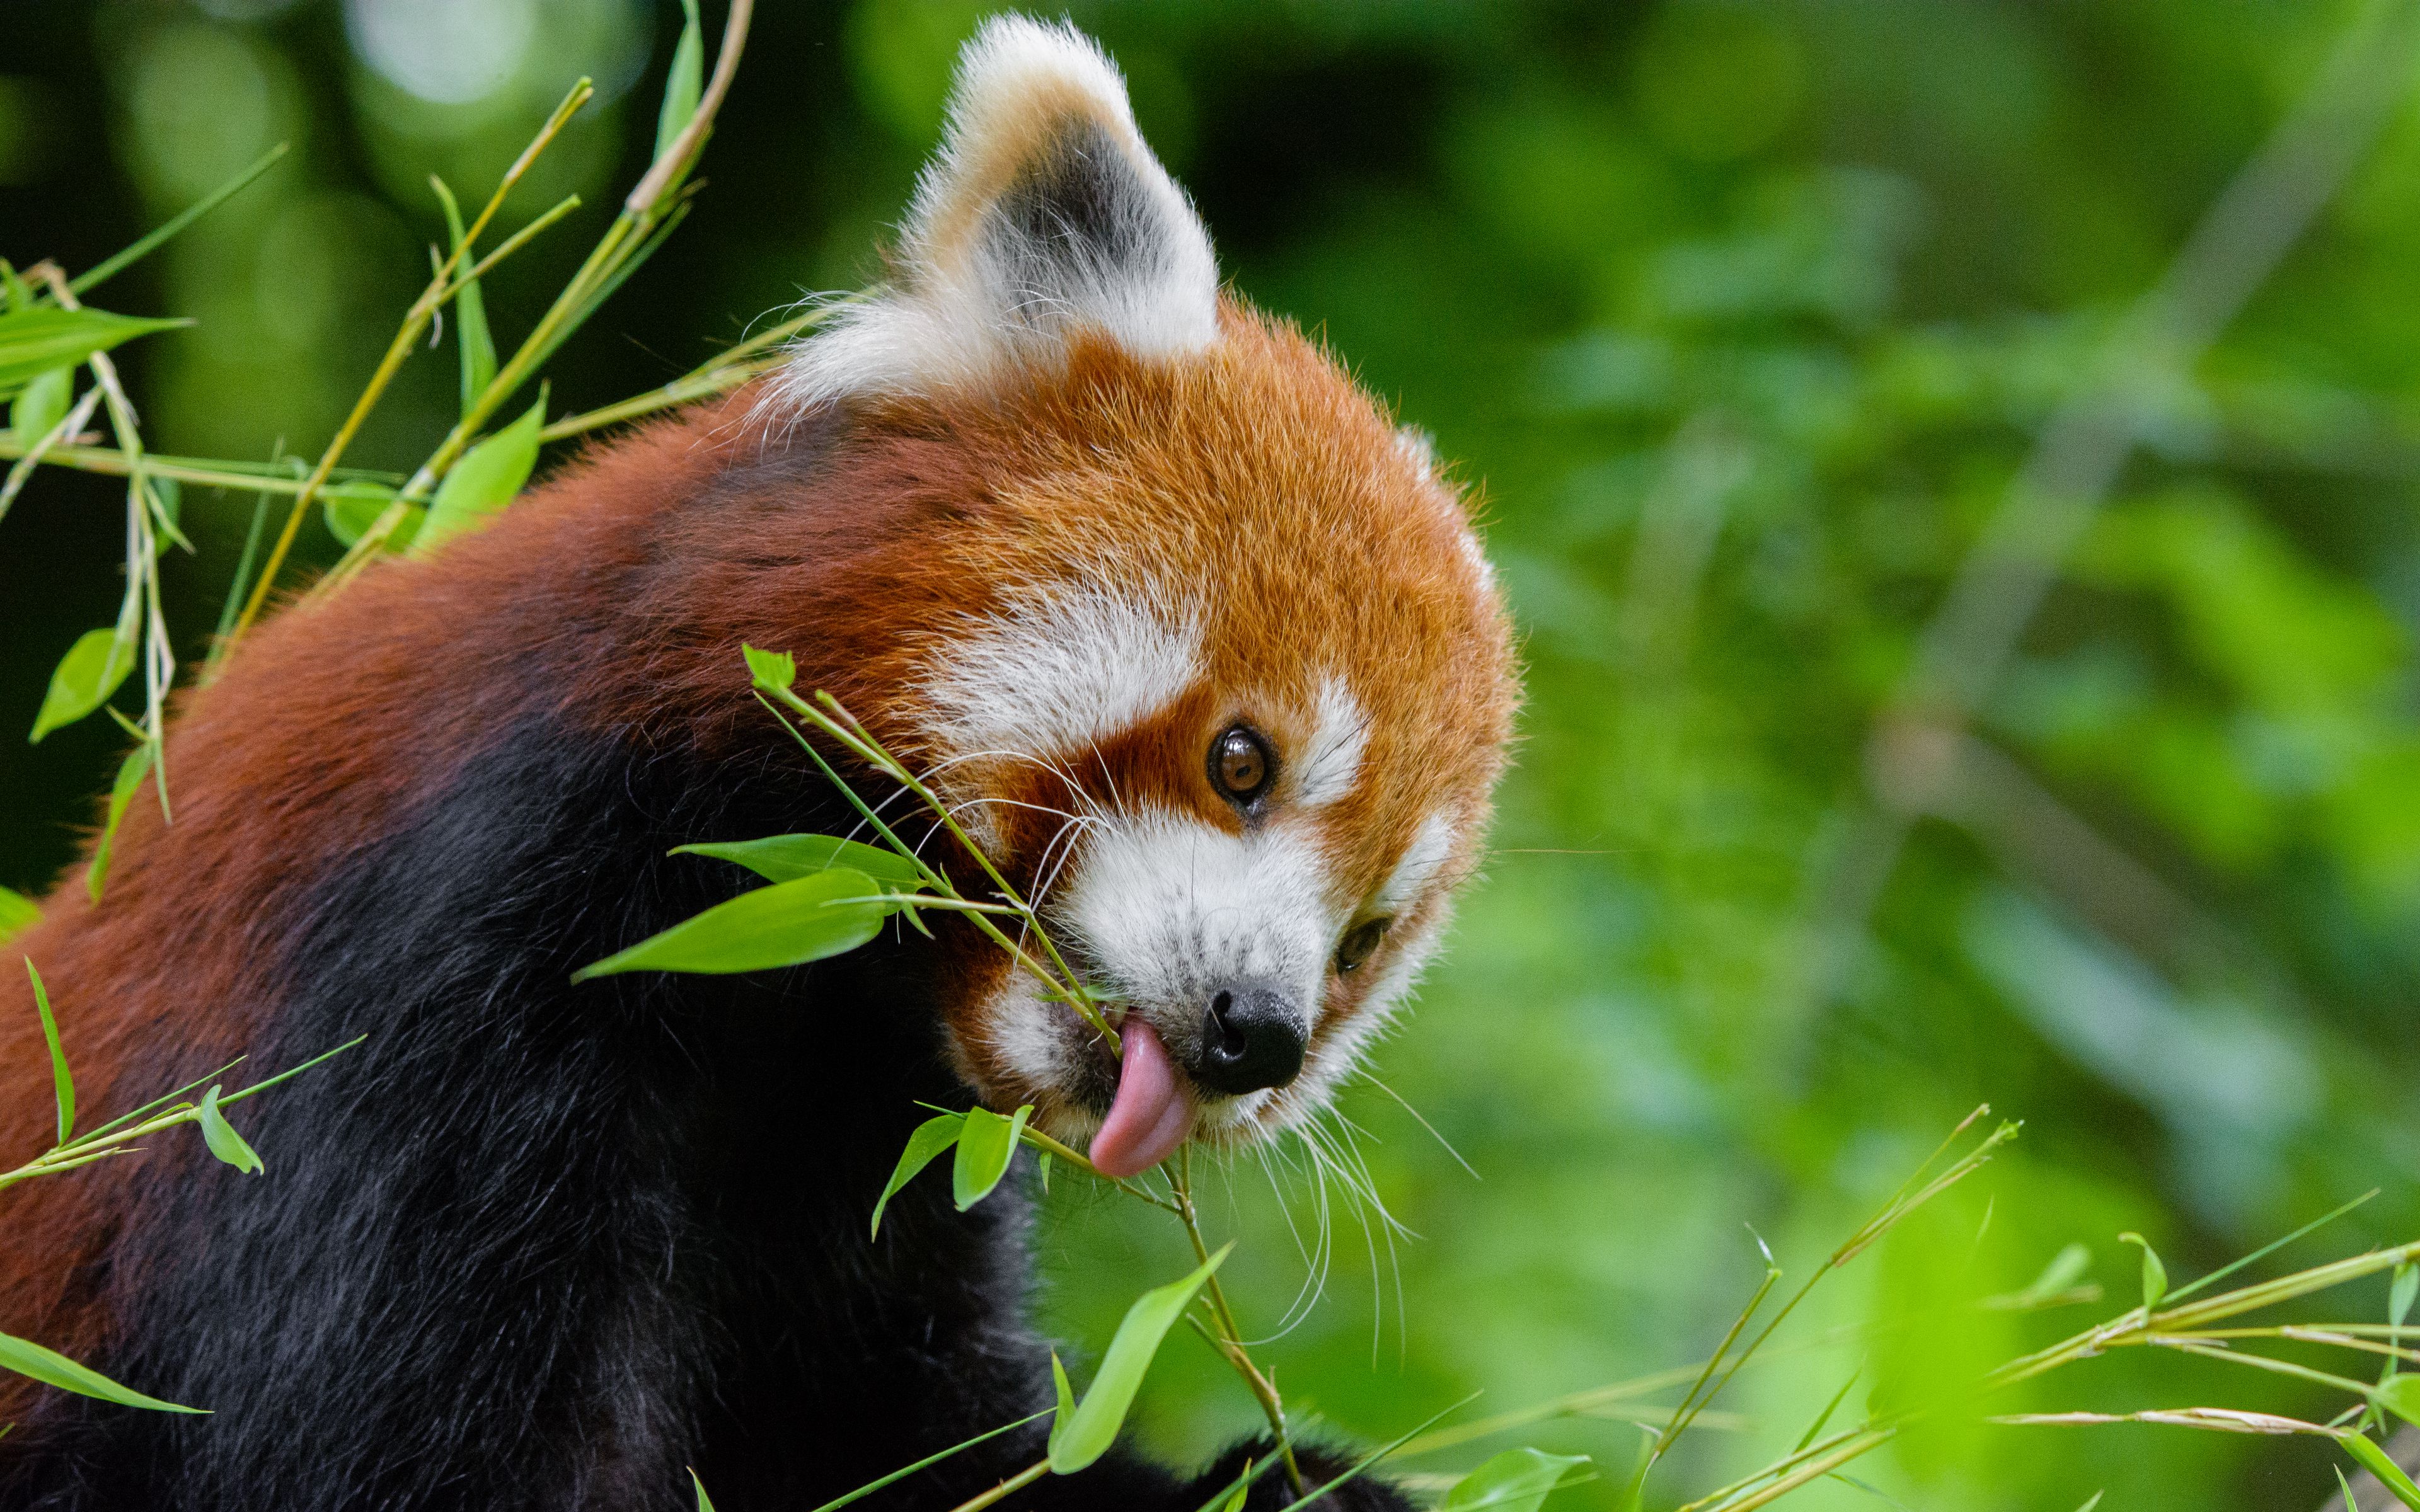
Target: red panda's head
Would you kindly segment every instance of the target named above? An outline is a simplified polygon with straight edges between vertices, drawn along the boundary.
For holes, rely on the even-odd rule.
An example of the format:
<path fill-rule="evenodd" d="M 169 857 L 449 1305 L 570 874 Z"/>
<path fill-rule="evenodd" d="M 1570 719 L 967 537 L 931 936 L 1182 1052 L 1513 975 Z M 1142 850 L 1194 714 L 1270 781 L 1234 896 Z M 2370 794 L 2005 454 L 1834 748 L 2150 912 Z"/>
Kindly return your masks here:
<path fill-rule="evenodd" d="M 906 437 L 948 436 L 954 493 L 975 500 L 921 546 L 904 621 L 868 682 L 888 690 L 868 723 L 933 772 L 1123 1026 L 1124 1060 L 993 947 L 979 943 L 954 976 L 947 1026 L 959 1071 L 996 1107 L 1036 1103 L 1037 1120 L 1119 1174 L 1151 1165 L 1187 1134 L 1221 1141 L 1279 1130 L 1315 1113 L 1413 982 L 1480 848 L 1516 695 L 1506 618 L 1460 494 L 1435 471 L 1423 439 L 1398 428 L 1322 349 L 1220 292 L 1207 232 L 1136 131 L 1118 75 L 1094 46 L 1070 29 L 1001 17 L 984 27 L 963 58 L 946 145 L 921 182 L 888 288 L 848 306 L 802 347 L 767 403 L 795 412 L 843 405 Z"/>

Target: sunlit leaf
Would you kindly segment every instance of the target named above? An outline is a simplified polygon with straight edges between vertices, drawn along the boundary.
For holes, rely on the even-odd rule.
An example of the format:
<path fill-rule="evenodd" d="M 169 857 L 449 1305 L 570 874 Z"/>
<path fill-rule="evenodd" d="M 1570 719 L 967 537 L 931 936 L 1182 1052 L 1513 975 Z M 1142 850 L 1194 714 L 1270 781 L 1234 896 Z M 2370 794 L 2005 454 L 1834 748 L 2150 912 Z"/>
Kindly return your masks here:
<path fill-rule="evenodd" d="M 72 398 L 73 366 L 63 366 L 39 374 L 23 388 L 11 404 L 11 424 L 17 446 L 30 450 L 68 413 Z"/>
<path fill-rule="evenodd" d="M 30 980 L 54 1073 L 57 1123 L 57 1143 L 64 1146 L 71 1135 L 75 1107 L 75 1088 L 70 1070 L 64 1055 L 56 1025 L 43 980 L 30 958 L 24 962 Z"/>
<path fill-rule="evenodd" d="M 56 306 L 41 305 L 0 314 L 0 397 L 12 397 L 42 375 L 73 364 L 140 335 L 192 324 L 188 319 L 132 317 L 94 309 L 70 310 Z"/>
<path fill-rule="evenodd" d="M 659 113 L 654 153 L 659 159 L 686 127 L 697 110 L 703 93 L 704 70 L 702 32 L 696 0 L 682 0 L 686 20 L 673 55 Z"/>
<path fill-rule="evenodd" d="M 692 1468 L 691 1474 L 696 1496 L 697 1512 L 716 1512 L 714 1504 Z"/>
<path fill-rule="evenodd" d="M 426 553 L 454 535 L 480 528 L 517 496 L 535 469 L 547 400 L 544 393 L 520 418 L 473 447 L 447 473 L 438 491 L 413 546 L 416 551 Z"/>
<path fill-rule="evenodd" d="M 870 1237 L 877 1236 L 882 1214 L 892 1197 L 944 1150 L 957 1141 L 964 1124 L 964 1115 L 943 1114 L 924 1121 L 913 1132 L 881 1194 L 873 1213 Z"/>
<path fill-rule="evenodd" d="M 1048 1461 L 1054 1473 L 1075 1473 L 1097 1460 L 1113 1443 L 1141 1381 L 1167 1334 L 1207 1280 L 1233 1249 L 1231 1242 L 1187 1276 L 1142 1294 L 1128 1309 L 1089 1389 L 1070 1411 L 1063 1378 L 1060 1374 L 1062 1411 L 1054 1421 L 1048 1443 Z"/>
<path fill-rule="evenodd" d="M 168 1402 L 135 1392 L 51 1350 L 29 1341 L 0 1334 L 0 1367 L 56 1388 L 130 1407 L 178 1413 L 199 1413 L 206 1411 Z"/>
<path fill-rule="evenodd" d="M 133 670 L 136 658 L 134 635 L 115 629 L 95 629 L 83 634 L 57 664 L 28 739 L 38 743 L 52 731 L 75 722 L 92 714 L 113 695 Z"/>
<path fill-rule="evenodd" d="M 1481 1507 L 1496 1512 L 1536 1512 L 1548 1494 L 1591 1461 L 1585 1456 L 1557 1456 L 1532 1448 L 1517 1448 L 1496 1455 L 1458 1481 L 1439 1505 L 1446 1512 L 1473 1512 Z"/>
<path fill-rule="evenodd" d="M 150 740 L 139 742 L 121 762 L 105 812 L 104 825 L 87 868 L 86 884 L 87 896 L 96 903 L 101 900 L 114 852 L 115 841 L 124 816 L 153 763 L 155 747 Z"/>
<path fill-rule="evenodd" d="M 892 851 L 832 836 L 814 834 L 789 834 L 744 841 L 695 843 L 675 847 L 672 853 L 705 856 L 737 863 L 771 882 L 790 881 L 841 865 L 864 872 L 887 889 L 918 887 L 923 878 L 915 863 Z"/>
<path fill-rule="evenodd" d="M 766 652 L 743 643 L 743 656 L 756 685 L 769 691 L 787 689 L 794 684 L 796 676 L 795 657 L 791 654 Z"/>
<path fill-rule="evenodd" d="M 0 887 L 0 942 L 5 942 L 39 921 L 42 914 L 39 905 L 24 895 L 11 888 Z"/>
<path fill-rule="evenodd" d="M 218 1104 L 220 1087 L 214 1084 L 205 1095 L 198 1110 L 198 1119 L 209 1150 L 222 1161 L 247 1174 L 259 1174 L 264 1167 L 260 1157 L 225 1119 Z"/>
<path fill-rule="evenodd" d="M 2420 1375 L 2397 1375 L 2381 1384 L 2376 1390 L 2376 1399 L 2380 1405 L 2409 1422 L 2420 1425 Z"/>
<path fill-rule="evenodd" d="M 870 898 L 878 890 L 870 876 L 852 869 L 835 868 L 790 882 L 775 884 L 742 894 L 576 972 L 572 981 L 636 970 L 728 974 L 796 965 L 845 953 L 874 938 L 889 907 L 881 902 L 839 902 Z"/>
<path fill-rule="evenodd" d="M 957 1145 L 954 1172 L 954 1197 L 959 1211 L 967 1211 L 992 1192 L 1003 1179 L 1013 1160 L 1021 1134 L 1033 1110 L 1031 1104 L 1018 1108 L 1010 1119 L 980 1107 L 969 1110 Z"/>

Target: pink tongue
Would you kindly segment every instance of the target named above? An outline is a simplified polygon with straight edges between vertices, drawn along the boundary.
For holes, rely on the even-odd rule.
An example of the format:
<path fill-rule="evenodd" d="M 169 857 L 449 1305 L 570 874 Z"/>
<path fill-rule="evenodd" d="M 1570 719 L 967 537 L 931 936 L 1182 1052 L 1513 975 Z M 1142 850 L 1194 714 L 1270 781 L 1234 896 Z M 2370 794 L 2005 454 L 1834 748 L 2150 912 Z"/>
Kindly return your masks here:
<path fill-rule="evenodd" d="M 1129 1016 L 1122 1033 L 1123 1051 L 1118 1087 L 1111 1108 L 1090 1147 L 1090 1160 L 1104 1173 L 1116 1178 L 1133 1177 L 1159 1163 L 1182 1145 L 1193 1123 L 1194 1107 L 1167 1053 L 1155 1032 L 1138 1016 Z"/>

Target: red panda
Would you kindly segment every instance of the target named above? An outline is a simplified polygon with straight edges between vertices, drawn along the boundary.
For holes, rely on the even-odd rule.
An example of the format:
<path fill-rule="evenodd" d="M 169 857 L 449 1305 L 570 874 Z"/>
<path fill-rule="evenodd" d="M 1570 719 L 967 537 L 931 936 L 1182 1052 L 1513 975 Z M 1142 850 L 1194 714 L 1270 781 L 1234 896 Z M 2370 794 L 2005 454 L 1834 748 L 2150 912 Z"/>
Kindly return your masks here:
<path fill-rule="evenodd" d="M 0 1506 L 70 1509 L 663 1507 L 695 1469 L 725 1507 L 806 1507 L 1049 1401 L 1047 1352 L 1022 1323 L 1024 1209 L 1010 1192 L 966 1211 L 911 1185 L 868 1244 L 864 1218 L 923 1101 L 1016 1107 L 1114 1172 L 1141 1170 L 1180 1144 L 1264 1139 L 1316 1112 L 1411 986 L 1475 857 L 1517 697 L 1506 614 L 1458 492 L 1325 351 L 1222 290 L 1206 230 L 1137 132 L 1114 68 L 1074 30 L 1001 17 L 968 45 L 943 147 L 920 182 L 887 287 L 841 308 L 778 377 L 582 455 L 481 532 L 284 610 L 180 703 L 166 751 L 176 817 L 132 809 L 101 903 L 68 877 L 15 948 L 45 973 L 89 1107 L 127 1107 L 242 1055 L 261 1073 L 365 1034 L 362 1045 L 240 1113 L 268 1168 L 254 1180 L 180 1140 L 1 1196 L 0 1325 L 209 1416 L 141 1413 L 0 1378 Z M 737 891 L 734 867 L 666 852 L 683 842 L 848 827 L 840 798 L 745 693 L 741 643 L 781 650 L 939 789 L 1114 1008 L 1123 1059 L 952 920 L 809 967 L 725 978 L 630 974 L 571 984 L 573 970 Z M 1022 1491 L 1008 1506 L 1193 1509 L 1262 1444 L 1187 1477 L 1123 1454 Z M 0 1140 L 28 1151 L 49 1143 L 48 1059 L 23 980 L 0 972 Z M 1039 1423 L 903 1482 L 889 1504 L 948 1508 L 1034 1458 Z M 1405 1504 L 1367 1479 L 1328 1499 L 1350 1508 Z M 1251 1505 L 1285 1504 L 1282 1481 L 1264 1476 Z"/>

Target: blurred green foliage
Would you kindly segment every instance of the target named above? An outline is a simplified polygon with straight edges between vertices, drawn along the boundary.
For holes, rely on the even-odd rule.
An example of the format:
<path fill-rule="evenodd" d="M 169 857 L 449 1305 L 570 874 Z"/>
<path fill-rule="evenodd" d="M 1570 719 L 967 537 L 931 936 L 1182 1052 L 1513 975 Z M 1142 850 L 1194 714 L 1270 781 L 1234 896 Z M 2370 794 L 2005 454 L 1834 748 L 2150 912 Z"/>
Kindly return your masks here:
<path fill-rule="evenodd" d="M 1272 1333 L 1297 1286 L 1326 1293 L 1264 1351 L 1289 1396 L 1356 1434 L 1389 1435 L 1473 1389 L 1484 1412 L 1700 1358 L 1762 1273 L 1748 1224 L 1801 1275 L 1975 1103 L 2028 1120 L 2015 1149 L 1817 1294 L 1790 1336 L 1882 1327 L 1753 1365 L 1721 1405 L 1753 1420 L 1745 1441 L 1696 1435 L 1654 1483 L 1661 1499 L 1786 1448 L 1854 1369 L 1853 1402 L 1941 1392 L 2074 1320 L 1978 1308 L 2079 1241 L 2113 1298 L 2133 1296 L 2140 1229 L 2182 1281 L 2373 1185 L 2385 1196 L 2280 1263 L 2420 1230 L 2420 731 L 2412 641 L 2420 623 L 2420 54 L 2369 60 L 2392 106 L 2349 176 L 2208 352 L 2109 369 L 2110 352 L 2201 220 L 2376 6 L 2262 0 L 1675 0 L 1638 6 L 1473 0 L 1084 0 L 1072 8 L 1127 70 L 1144 129 L 1198 198 L 1241 290 L 1324 333 L 1471 482 L 1519 622 L 1530 696 L 1491 866 L 1419 1011 L 1388 1045 L 1345 1105 L 1374 1187 L 1412 1236 L 1389 1236 L 1294 1152 L 1235 1163 L 1231 1286 Z M 678 11 L 668 0 L 17 0 L 0 69 L 0 254 L 85 267 L 285 138 L 290 162 L 113 289 L 114 308 L 199 318 L 124 358 L 157 448 L 245 458 L 318 449 L 374 362 L 444 228 L 425 177 L 489 184 L 573 74 L 595 74 L 600 96 L 515 201 L 524 215 L 576 189 L 592 207 L 488 280 L 489 317 L 515 341 L 646 160 Z M 551 369 L 561 411 L 659 383 L 800 290 L 858 285 L 936 132 L 950 58 L 982 8 L 951 0 L 864 0 L 762 14 L 692 221 Z M 1791 1504 L 1949 1509 L 2312 1506 L 2330 1485 L 2323 1446 L 2150 1428 L 2015 1429 L 1949 1420 Z M 1962 722 L 1926 702 L 1919 648 L 1987 527 L 2041 506 L 2017 480 L 2058 407 L 2092 393 L 2127 453 L 2102 506 Z M 116 604 L 116 483 L 48 474 L 0 531 L 0 707 L 28 717 L 68 638 Z M 1173 1233 L 1063 1182 L 1042 1231 L 1050 1323 L 1098 1347 L 1139 1283 L 1183 1268 Z M 0 752 L 0 882 L 35 888 L 60 868 L 118 752 L 99 720 Z M 2082 1366 L 2010 1408 L 2322 1407 L 2293 1382 L 2122 1356 Z M 1208 1351 L 1173 1347 L 1144 1389 L 1146 1431 L 1172 1453 L 1202 1455 L 1255 1415 Z M 251 507 L 195 492 L 168 584 L 181 634 L 208 633 Z M 452 418 L 455 368 L 440 356 L 409 366 L 352 459 L 409 467 Z M 1536 1442 L 1626 1462 L 1638 1430 L 1598 1421 L 1543 1428 Z M 1552 1504 L 1612 1506 L 1618 1473 Z"/>

